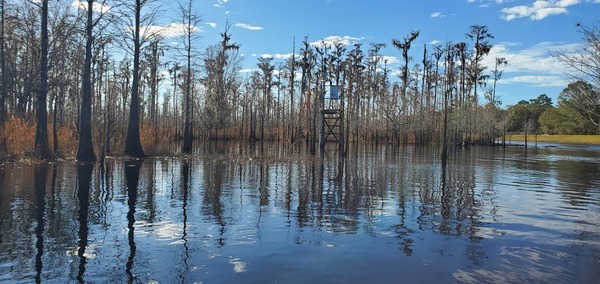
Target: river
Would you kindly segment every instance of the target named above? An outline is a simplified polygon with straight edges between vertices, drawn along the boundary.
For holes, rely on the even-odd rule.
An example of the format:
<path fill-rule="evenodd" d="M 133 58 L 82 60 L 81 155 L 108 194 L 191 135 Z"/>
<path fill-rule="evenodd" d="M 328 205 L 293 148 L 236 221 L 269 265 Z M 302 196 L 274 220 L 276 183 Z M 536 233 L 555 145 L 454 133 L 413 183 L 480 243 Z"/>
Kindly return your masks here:
<path fill-rule="evenodd" d="M 103 165 L 86 166 L 67 161 L 44 164 L 11 163 L 0 165 L 0 282 L 21 283 L 39 282 L 142 283 L 472 283 L 490 282 L 596 283 L 600 277 L 600 146 L 562 146 L 525 149 L 521 147 L 485 147 L 453 148 L 445 166 L 440 162 L 438 150 L 430 147 L 363 146 L 351 149 L 345 159 L 340 158 L 334 148 L 328 148 L 323 155 L 309 155 L 301 145 L 289 149 L 270 143 L 263 147 L 216 143 L 199 147 L 195 156 L 186 159 L 174 157 L 148 158 L 140 162 L 111 158 Z"/>

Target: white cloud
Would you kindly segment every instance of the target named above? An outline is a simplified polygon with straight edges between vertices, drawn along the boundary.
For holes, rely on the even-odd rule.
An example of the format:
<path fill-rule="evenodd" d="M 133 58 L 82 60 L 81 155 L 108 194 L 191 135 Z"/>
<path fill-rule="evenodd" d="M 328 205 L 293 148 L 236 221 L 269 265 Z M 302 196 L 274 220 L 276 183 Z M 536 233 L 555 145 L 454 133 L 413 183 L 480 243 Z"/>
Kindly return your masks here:
<path fill-rule="evenodd" d="M 267 58 L 282 59 L 287 59 L 292 57 L 294 55 L 291 53 L 288 54 L 263 54 L 259 57 Z"/>
<path fill-rule="evenodd" d="M 141 27 L 142 35 L 144 37 L 152 36 L 153 35 L 157 35 L 163 37 L 172 37 L 184 35 L 186 30 L 186 25 L 178 23 L 171 23 L 165 26 L 147 26 Z M 200 31 L 201 29 L 197 26 L 192 28 L 192 32 Z"/>
<path fill-rule="evenodd" d="M 581 3 L 580 2 L 580 0 L 561 0 L 557 2 L 557 6 L 561 7 L 565 7 L 577 4 Z"/>
<path fill-rule="evenodd" d="M 510 47 L 517 46 L 515 43 L 501 43 L 494 45 L 490 51 L 489 55 L 482 60 L 482 64 L 488 67 L 488 70 L 492 70 L 495 65 L 495 57 L 503 57 L 509 62 L 505 69 L 505 73 L 516 72 L 521 72 L 532 73 L 538 75 L 546 75 L 551 74 L 555 75 L 564 74 L 564 67 L 556 58 L 552 56 L 551 52 L 557 50 L 574 51 L 580 46 L 577 44 L 571 44 L 547 42 L 542 42 L 531 47 L 519 50 L 511 50 Z"/>
<path fill-rule="evenodd" d="M 564 77 L 560 76 L 551 76 L 529 75 L 525 75 L 521 76 L 517 76 L 505 79 L 499 80 L 497 84 L 508 84 L 521 83 L 533 85 L 539 87 L 563 87 L 567 85 L 568 81 Z"/>
<path fill-rule="evenodd" d="M 518 50 L 510 49 L 522 46 L 518 43 L 510 42 L 495 44 L 490 51 L 489 55 L 482 60 L 482 64 L 488 68 L 486 72 L 490 72 L 495 68 L 495 58 L 503 57 L 508 61 L 508 65 L 504 67 L 504 74 L 502 78 L 498 83 L 507 84 L 518 83 L 544 87 L 555 87 L 566 86 L 567 80 L 566 70 L 563 64 L 559 62 L 556 58 L 552 56 L 552 52 L 560 50 L 568 53 L 575 52 L 579 49 L 580 45 L 576 44 L 547 42 L 543 42 L 530 47 Z"/>
<path fill-rule="evenodd" d="M 216 28 L 217 24 L 218 23 L 211 22 L 209 22 L 204 24 L 208 25 L 213 28 Z"/>
<path fill-rule="evenodd" d="M 242 23 L 236 23 L 235 26 L 236 27 L 243 29 L 251 30 L 253 31 L 262 30 L 265 28 L 258 26 L 254 26 Z"/>
<path fill-rule="evenodd" d="M 217 3 L 213 4 L 214 7 L 222 8 L 226 4 L 230 1 L 228 0 L 218 0 Z"/>
<path fill-rule="evenodd" d="M 433 18 L 441 18 L 446 16 L 444 15 L 440 12 L 434 12 L 432 13 L 431 13 L 430 17 Z"/>
<path fill-rule="evenodd" d="M 96 2 L 95 1 L 92 5 L 92 10 L 99 13 L 103 14 L 108 12 L 111 8 L 110 6 L 101 4 Z M 82 0 L 74 0 L 72 3 L 72 7 L 80 9 L 86 11 L 88 6 L 87 2 L 86 2 Z"/>
<path fill-rule="evenodd" d="M 501 9 L 501 18 L 505 20 L 510 21 L 515 19 L 527 17 L 534 21 L 541 20 L 547 17 L 554 15 L 566 14 L 568 11 L 567 7 L 578 4 L 582 1 L 578 0 L 537 0 L 529 6 L 522 5 L 505 8 Z"/>
<path fill-rule="evenodd" d="M 348 45 L 353 44 L 364 39 L 364 37 L 341 36 L 329 36 L 320 40 L 309 43 L 313 46 L 317 46 L 321 47 L 324 43 L 325 44 L 329 46 L 332 46 L 337 43 L 340 43 L 345 46 Z"/>
<path fill-rule="evenodd" d="M 244 69 L 241 69 L 237 72 L 242 73 L 248 73 L 257 72 L 260 70 L 257 68 L 248 68 Z"/>
<path fill-rule="evenodd" d="M 387 56 L 383 55 L 378 57 L 379 59 L 379 63 L 382 64 L 386 62 L 387 60 L 387 64 L 388 66 L 394 64 L 400 63 L 400 61 L 397 57 L 393 56 Z"/>
<path fill-rule="evenodd" d="M 437 45 L 441 43 L 439 40 L 433 40 L 428 43 L 432 45 Z"/>

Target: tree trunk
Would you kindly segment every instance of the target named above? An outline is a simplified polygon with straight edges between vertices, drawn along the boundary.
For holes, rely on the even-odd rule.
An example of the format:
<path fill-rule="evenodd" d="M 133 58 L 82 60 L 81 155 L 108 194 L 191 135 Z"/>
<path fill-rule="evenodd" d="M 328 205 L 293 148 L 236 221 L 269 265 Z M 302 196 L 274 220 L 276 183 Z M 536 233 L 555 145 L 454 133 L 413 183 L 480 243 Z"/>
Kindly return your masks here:
<path fill-rule="evenodd" d="M 7 82 L 8 82 L 6 74 L 6 67 L 4 47 L 5 31 L 4 22 L 5 24 L 5 0 L 1 0 L 1 4 L 0 11 L 1 15 L 0 22 L 0 67 L 2 71 L 1 81 L 0 100 L 0 126 L 3 125 L 6 120 L 6 110 L 5 103 L 8 96 L 8 92 L 7 88 L 8 88 Z"/>
<path fill-rule="evenodd" d="M 185 115 L 183 144 L 182 153 L 191 153 L 192 149 L 192 140 L 190 120 L 190 112 L 191 90 L 191 31 L 188 30 L 187 39 L 188 40 L 187 47 L 187 64 L 186 85 L 185 102 L 186 100 L 185 111 Z M 191 21 L 191 17 L 188 13 L 188 28 L 190 27 Z"/>
<path fill-rule="evenodd" d="M 51 153 L 49 148 L 47 124 L 47 91 L 48 69 L 48 0 L 42 0 L 41 21 L 41 43 L 40 72 L 40 84 L 37 96 L 37 105 L 36 114 L 37 120 L 35 140 L 35 150 L 38 157 L 43 160 L 51 158 Z"/>
<path fill-rule="evenodd" d="M 57 135 L 58 128 L 57 113 L 58 115 L 59 98 L 58 94 L 57 94 L 54 99 L 54 105 L 52 115 L 53 115 L 52 120 L 53 129 L 52 133 L 53 137 L 53 152 L 54 156 L 58 156 L 59 152 L 58 133 Z"/>
<path fill-rule="evenodd" d="M 93 163 L 96 159 L 93 148 L 93 143 L 91 125 L 91 98 L 92 94 L 91 77 L 92 45 L 93 41 L 92 28 L 92 20 L 93 12 L 92 8 L 94 0 L 87 0 L 87 12 L 86 35 L 86 44 L 83 75 L 82 82 L 82 95 L 81 116 L 79 128 L 80 137 L 77 156 L 77 160 L 83 162 L 89 162 Z"/>
<path fill-rule="evenodd" d="M 136 0 L 135 15 L 134 46 L 133 78 L 132 85 L 129 120 L 125 144 L 125 155 L 132 156 L 132 157 L 141 158 L 145 157 L 145 154 L 142 148 L 140 138 L 140 123 L 139 100 L 139 87 L 140 43 L 140 24 L 141 4 L 141 0 Z"/>

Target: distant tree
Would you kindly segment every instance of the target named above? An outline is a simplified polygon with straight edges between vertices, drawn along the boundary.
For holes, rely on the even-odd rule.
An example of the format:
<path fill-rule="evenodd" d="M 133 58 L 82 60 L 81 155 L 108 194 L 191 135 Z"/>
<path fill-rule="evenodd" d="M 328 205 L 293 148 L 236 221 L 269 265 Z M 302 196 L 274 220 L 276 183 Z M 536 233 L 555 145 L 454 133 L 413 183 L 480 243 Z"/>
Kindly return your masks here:
<path fill-rule="evenodd" d="M 490 102 L 496 105 L 497 105 L 501 104 L 496 95 L 496 89 L 497 81 L 500 80 L 503 73 L 502 67 L 506 66 L 509 62 L 503 57 L 496 57 L 495 62 L 495 67 L 493 73 L 492 71 L 493 79 L 493 86 L 491 94 L 491 97 L 487 100 Z"/>
<path fill-rule="evenodd" d="M 492 47 L 489 43 L 488 39 L 494 38 L 492 34 L 488 30 L 487 26 L 476 25 L 472 25 L 470 33 L 466 35 L 470 40 L 474 42 L 475 52 L 471 61 L 472 70 L 471 71 L 471 81 L 473 85 L 474 89 L 474 98 L 477 99 L 477 87 L 485 83 L 487 76 L 481 75 L 485 67 L 479 65 L 483 57 L 489 53 Z"/>
<path fill-rule="evenodd" d="M 290 98 L 289 113 L 289 135 L 290 143 L 294 143 L 295 138 L 294 105 L 294 98 L 296 69 L 297 67 L 295 48 L 295 37 L 294 39 L 293 46 L 292 57 L 287 60 L 286 64 L 286 68 L 289 73 L 288 74 Z"/>
<path fill-rule="evenodd" d="M 508 131 L 525 131 L 526 133 L 537 131 L 540 129 L 539 117 L 546 111 L 552 108 L 552 100 L 547 95 L 543 94 L 535 98 L 528 101 L 522 100 L 515 105 L 508 107 L 509 120 Z"/>
<path fill-rule="evenodd" d="M 237 90 L 239 86 L 238 78 L 239 62 L 238 50 L 240 45 L 231 41 L 231 35 L 229 32 L 231 25 L 227 23 L 224 31 L 221 35 L 222 39 L 218 44 L 207 47 L 203 67 L 205 75 L 201 80 L 206 90 L 205 96 L 204 113 L 204 121 L 208 124 L 209 130 L 214 130 L 223 129 L 226 125 L 230 116 L 231 107 L 229 99 Z"/>
<path fill-rule="evenodd" d="M 180 4 L 179 8 L 182 21 L 184 27 L 184 31 L 183 35 L 184 39 L 184 45 L 183 43 L 186 58 L 187 66 L 185 85 L 185 114 L 183 143 L 182 152 L 185 153 L 190 153 L 192 149 L 191 113 L 192 89 L 192 53 L 194 49 L 193 45 L 197 38 L 194 34 L 198 28 L 197 27 L 200 22 L 200 18 L 193 10 L 193 0 L 188 0 L 187 5 Z"/>
<path fill-rule="evenodd" d="M 262 100 L 260 107 L 260 123 L 261 145 L 264 141 L 264 133 L 265 119 L 269 116 L 270 104 L 272 100 L 271 95 L 272 97 L 271 91 L 273 84 L 274 86 L 273 78 L 275 66 L 272 63 L 272 57 L 260 57 L 257 65 L 261 72 L 262 84 L 261 88 L 263 93 Z"/>
<path fill-rule="evenodd" d="M 412 42 L 419 36 L 419 31 L 413 31 L 401 41 L 396 39 L 391 40 L 394 47 L 401 51 L 404 62 L 404 66 L 403 66 L 401 75 L 402 83 L 402 96 L 406 96 L 406 90 L 408 86 L 408 72 L 409 74 L 408 68 L 409 58 L 408 53 L 411 47 Z"/>
<path fill-rule="evenodd" d="M 469 52 L 467 49 L 467 44 L 464 42 L 460 42 L 454 45 L 454 50 L 460 62 L 460 88 L 458 102 L 458 107 L 463 107 L 466 99 L 467 93 L 467 87 L 466 89 L 468 67 L 467 64 L 467 57 L 469 56 Z"/>
<path fill-rule="evenodd" d="M 311 103 L 311 99 L 310 84 L 312 80 L 312 70 L 315 65 L 314 61 L 315 57 L 314 52 L 309 43 L 307 37 L 305 37 L 302 43 L 302 47 L 300 50 L 300 60 L 298 64 L 301 70 L 300 99 L 300 120 L 298 124 L 298 130 L 297 132 L 303 135 L 303 128 L 306 123 L 307 125 L 307 116 L 310 111 Z"/>
<path fill-rule="evenodd" d="M 593 134 L 597 133 L 597 127 L 578 113 L 578 111 L 567 104 L 559 104 L 558 108 L 551 108 L 543 112 L 540 117 L 539 120 L 542 132 L 549 134 Z"/>

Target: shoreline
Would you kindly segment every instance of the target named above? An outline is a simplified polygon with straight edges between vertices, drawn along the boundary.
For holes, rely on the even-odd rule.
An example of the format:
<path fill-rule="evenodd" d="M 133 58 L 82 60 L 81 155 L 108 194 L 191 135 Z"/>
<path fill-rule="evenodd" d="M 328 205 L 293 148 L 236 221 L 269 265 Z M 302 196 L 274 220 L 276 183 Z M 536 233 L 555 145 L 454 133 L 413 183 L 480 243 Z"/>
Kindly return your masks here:
<path fill-rule="evenodd" d="M 535 143 L 535 141 L 545 143 L 559 143 L 564 144 L 587 145 L 600 145 L 600 135 L 555 135 L 543 134 L 537 135 L 533 134 L 529 134 L 527 138 L 528 143 Z M 511 135 L 506 135 L 506 142 L 525 142 L 525 134 L 513 134 Z"/>

